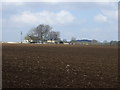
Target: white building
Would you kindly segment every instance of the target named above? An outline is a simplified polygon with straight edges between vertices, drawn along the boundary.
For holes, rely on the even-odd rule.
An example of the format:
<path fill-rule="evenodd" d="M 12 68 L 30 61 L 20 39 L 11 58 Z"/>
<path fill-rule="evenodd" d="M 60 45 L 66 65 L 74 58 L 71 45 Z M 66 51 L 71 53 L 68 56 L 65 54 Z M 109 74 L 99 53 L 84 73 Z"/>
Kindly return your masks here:
<path fill-rule="evenodd" d="M 47 40 L 47 43 L 51 43 L 55 44 L 55 40 Z"/>

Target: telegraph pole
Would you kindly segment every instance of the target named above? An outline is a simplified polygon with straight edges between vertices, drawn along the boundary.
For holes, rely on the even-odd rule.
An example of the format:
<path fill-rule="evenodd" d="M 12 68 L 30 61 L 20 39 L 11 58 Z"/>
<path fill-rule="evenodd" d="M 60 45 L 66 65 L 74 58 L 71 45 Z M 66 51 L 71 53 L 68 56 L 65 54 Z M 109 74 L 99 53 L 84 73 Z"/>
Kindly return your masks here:
<path fill-rule="evenodd" d="M 21 33 L 21 45 L 22 43 L 22 31 Z"/>

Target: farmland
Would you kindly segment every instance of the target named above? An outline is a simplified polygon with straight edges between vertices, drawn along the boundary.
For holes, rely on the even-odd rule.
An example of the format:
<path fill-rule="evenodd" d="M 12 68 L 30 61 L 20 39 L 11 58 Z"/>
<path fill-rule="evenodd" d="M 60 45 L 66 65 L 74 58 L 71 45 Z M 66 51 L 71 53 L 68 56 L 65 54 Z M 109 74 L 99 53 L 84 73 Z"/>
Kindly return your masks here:
<path fill-rule="evenodd" d="M 3 88 L 115 88 L 119 85 L 117 84 L 118 76 L 118 52 L 117 47 L 107 46 L 90 46 L 70 45 L 50 45 L 44 44 L 46 45 L 38 44 L 2 44 L 2 80 Z"/>

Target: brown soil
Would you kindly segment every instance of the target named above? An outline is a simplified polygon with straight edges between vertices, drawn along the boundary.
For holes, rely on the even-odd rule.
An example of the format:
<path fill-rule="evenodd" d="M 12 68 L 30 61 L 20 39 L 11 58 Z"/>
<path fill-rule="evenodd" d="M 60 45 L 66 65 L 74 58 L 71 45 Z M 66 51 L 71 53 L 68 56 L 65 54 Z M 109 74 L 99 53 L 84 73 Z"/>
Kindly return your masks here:
<path fill-rule="evenodd" d="M 118 52 L 117 47 L 105 46 L 89 46 L 69 45 L 48 45 L 28 44 L 3 44 L 2 47 L 2 82 L 3 88 L 114 88 L 118 87 L 118 82 L 117 84 L 118 76 Z"/>

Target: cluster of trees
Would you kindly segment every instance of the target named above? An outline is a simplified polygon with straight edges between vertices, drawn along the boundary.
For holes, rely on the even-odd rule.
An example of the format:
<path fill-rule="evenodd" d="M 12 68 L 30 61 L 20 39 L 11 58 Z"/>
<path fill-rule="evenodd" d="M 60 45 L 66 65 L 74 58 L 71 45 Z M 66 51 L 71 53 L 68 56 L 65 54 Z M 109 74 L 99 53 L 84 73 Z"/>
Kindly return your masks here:
<path fill-rule="evenodd" d="M 41 42 L 42 43 L 48 40 L 54 40 L 59 41 L 60 39 L 60 32 L 52 31 L 52 27 L 48 25 L 41 24 L 36 27 L 30 30 L 25 37 L 25 40 L 28 40 L 30 43 L 32 39 L 33 42 L 37 42 L 37 43 Z"/>
<path fill-rule="evenodd" d="M 76 40 L 76 38 L 74 37 L 72 37 L 70 42 L 76 44 L 81 44 L 94 45 L 107 45 L 114 46 L 118 46 L 120 43 L 119 41 L 111 41 L 109 42 L 106 40 L 102 42 L 98 41 L 94 39 L 92 40 L 85 39 L 81 40 Z"/>
<path fill-rule="evenodd" d="M 111 42 L 104 41 L 103 44 L 105 45 L 118 46 L 119 44 L 119 42 L 117 41 L 109 41 Z"/>

